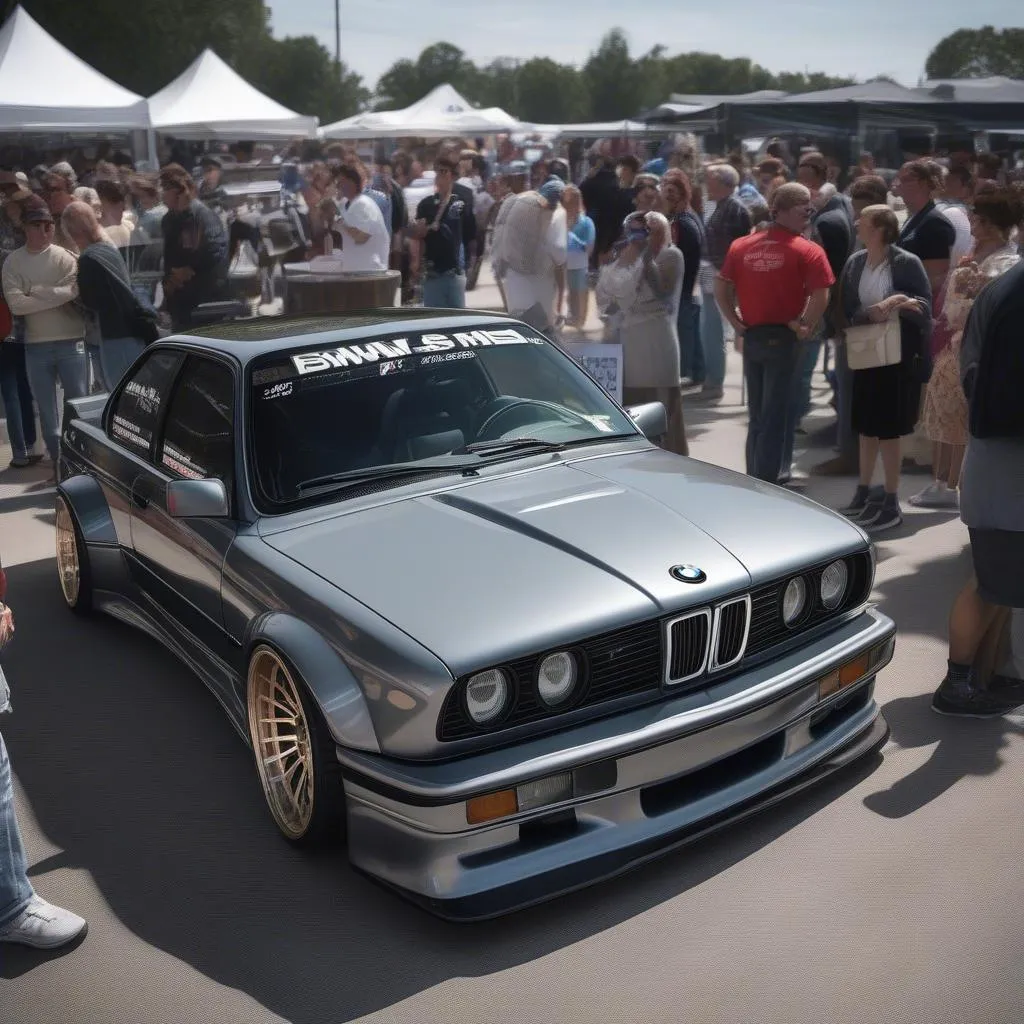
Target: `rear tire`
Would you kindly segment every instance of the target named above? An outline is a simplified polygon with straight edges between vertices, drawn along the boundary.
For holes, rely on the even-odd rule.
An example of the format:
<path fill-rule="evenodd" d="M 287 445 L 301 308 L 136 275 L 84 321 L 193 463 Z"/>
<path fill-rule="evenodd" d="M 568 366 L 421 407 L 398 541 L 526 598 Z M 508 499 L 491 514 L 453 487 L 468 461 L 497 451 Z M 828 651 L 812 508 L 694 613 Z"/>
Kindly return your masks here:
<path fill-rule="evenodd" d="M 340 841 L 344 837 L 346 818 L 344 789 L 334 741 L 319 710 L 300 676 L 281 654 L 267 644 L 255 647 L 250 659 L 246 687 L 250 738 L 265 799 L 274 821 L 283 836 L 296 846 L 311 846 Z"/>

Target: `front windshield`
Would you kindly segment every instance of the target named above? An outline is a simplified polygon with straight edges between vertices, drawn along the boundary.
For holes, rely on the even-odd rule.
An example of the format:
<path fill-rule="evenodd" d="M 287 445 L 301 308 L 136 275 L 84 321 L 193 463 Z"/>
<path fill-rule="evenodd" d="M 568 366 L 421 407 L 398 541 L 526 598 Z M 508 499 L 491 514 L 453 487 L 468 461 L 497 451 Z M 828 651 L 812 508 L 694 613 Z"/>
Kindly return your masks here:
<path fill-rule="evenodd" d="M 403 475 L 422 463 L 425 472 L 472 465 L 532 450 L 523 438 L 538 442 L 535 448 L 583 445 L 623 435 L 640 436 L 634 424 L 576 364 L 529 328 L 518 326 L 445 333 L 417 332 L 385 336 L 359 343 L 279 353 L 255 362 L 251 375 L 252 469 L 257 492 L 272 505 L 289 505 L 346 478 L 388 476 L 388 466 Z"/>

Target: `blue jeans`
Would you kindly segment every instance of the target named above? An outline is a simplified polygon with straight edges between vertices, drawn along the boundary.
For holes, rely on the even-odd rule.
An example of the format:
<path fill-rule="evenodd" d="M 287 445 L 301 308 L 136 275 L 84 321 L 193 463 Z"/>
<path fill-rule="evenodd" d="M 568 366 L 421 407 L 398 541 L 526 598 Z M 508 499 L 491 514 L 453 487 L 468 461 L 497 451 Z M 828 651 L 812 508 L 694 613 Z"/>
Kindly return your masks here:
<path fill-rule="evenodd" d="M 6 747 L 0 733 L 0 927 L 9 923 L 25 909 L 34 893 L 27 876 L 27 862 L 15 811 L 12 773 Z"/>
<path fill-rule="evenodd" d="M 466 279 L 464 274 L 444 274 L 436 276 L 426 276 L 423 281 L 422 291 L 423 305 L 427 307 L 444 308 L 465 308 L 465 295 Z"/>
<path fill-rule="evenodd" d="M 65 400 L 87 395 L 87 359 L 84 340 L 79 339 L 26 343 L 26 366 L 28 378 L 38 407 L 43 436 L 51 459 L 56 463 L 59 453 L 60 414 L 57 404 L 56 389 L 58 380 L 63 388 Z"/>
<path fill-rule="evenodd" d="M 726 368 L 726 346 L 724 324 L 713 292 L 704 290 L 702 294 L 702 306 L 700 320 L 700 333 L 705 369 L 704 384 L 710 388 L 721 388 L 724 383 Z"/>
<path fill-rule="evenodd" d="M 688 295 L 683 295 L 680 300 L 677 322 L 677 327 L 679 340 L 681 375 L 689 378 L 696 383 L 703 383 L 705 378 L 705 358 L 700 332 L 701 305 Z"/>
<path fill-rule="evenodd" d="M 133 363 L 143 351 L 146 345 L 140 340 L 133 337 L 123 337 L 125 338 L 103 339 L 99 347 L 100 360 L 104 390 L 109 391 L 113 390 Z"/>
<path fill-rule="evenodd" d="M 751 328 L 744 337 L 744 371 L 746 379 L 749 423 L 746 445 L 746 468 L 749 475 L 771 483 L 778 482 L 783 457 L 788 414 L 802 347 L 786 328 L 771 329 Z M 774 345 L 763 341 L 767 337 L 775 340 Z"/>
<path fill-rule="evenodd" d="M 37 437 L 32 393 L 27 376 L 24 343 L 11 339 L 0 342 L 0 389 L 6 416 L 9 436 L 14 459 L 25 458 L 36 443 Z"/>
<path fill-rule="evenodd" d="M 795 432 L 803 417 L 809 412 L 811 405 L 811 385 L 824 340 L 819 337 L 805 341 L 801 346 L 803 350 L 798 359 L 797 371 L 794 377 L 793 388 L 787 422 L 780 472 L 783 477 L 789 476 L 792 466 L 795 443 Z"/>

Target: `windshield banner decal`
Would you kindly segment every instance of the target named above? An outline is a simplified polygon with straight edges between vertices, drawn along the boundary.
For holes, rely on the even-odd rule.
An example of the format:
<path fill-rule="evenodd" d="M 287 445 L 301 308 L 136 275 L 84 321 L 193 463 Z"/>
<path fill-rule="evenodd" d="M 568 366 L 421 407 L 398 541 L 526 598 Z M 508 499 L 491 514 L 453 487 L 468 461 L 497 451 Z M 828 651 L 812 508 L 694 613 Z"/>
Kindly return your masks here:
<path fill-rule="evenodd" d="M 401 360 L 406 357 L 493 346 L 531 344 L 545 344 L 542 338 L 524 336 L 517 329 L 505 329 L 477 330 L 448 334 L 431 333 L 422 335 L 418 340 L 419 344 L 413 346 L 408 338 L 373 341 L 363 344 L 343 346 L 324 351 L 291 355 L 291 362 L 300 376 L 315 373 L 377 363 L 381 361 Z"/>

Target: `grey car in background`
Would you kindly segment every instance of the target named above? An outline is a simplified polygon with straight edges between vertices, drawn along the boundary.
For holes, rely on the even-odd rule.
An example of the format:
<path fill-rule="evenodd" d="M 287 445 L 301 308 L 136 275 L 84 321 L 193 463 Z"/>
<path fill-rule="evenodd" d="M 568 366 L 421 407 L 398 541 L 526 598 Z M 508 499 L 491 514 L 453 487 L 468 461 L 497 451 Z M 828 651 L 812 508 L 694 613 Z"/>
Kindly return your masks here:
<path fill-rule="evenodd" d="M 892 658 L 895 626 L 869 604 L 875 565 L 869 540 L 853 523 L 797 495 L 656 447 L 666 421 L 660 404 L 624 411 L 560 349 L 521 322 L 484 313 L 394 310 L 332 319 L 272 319 L 220 325 L 151 344 L 111 394 L 72 401 L 65 408 L 57 503 L 57 566 L 66 603 L 77 613 L 101 610 L 149 632 L 202 677 L 252 749 L 267 805 L 280 832 L 296 845 L 345 836 L 352 864 L 436 913 L 459 920 L 495 916 L 605 878 L 782 799 L 882 745 L 888 732 L 873 696 L 875 676 Z"/>

